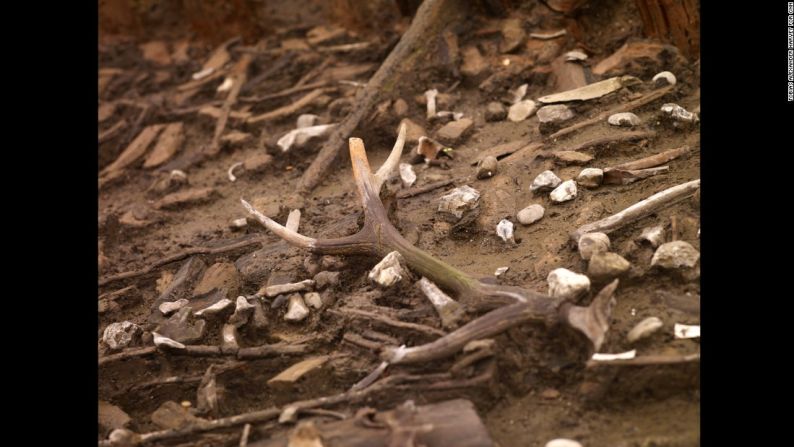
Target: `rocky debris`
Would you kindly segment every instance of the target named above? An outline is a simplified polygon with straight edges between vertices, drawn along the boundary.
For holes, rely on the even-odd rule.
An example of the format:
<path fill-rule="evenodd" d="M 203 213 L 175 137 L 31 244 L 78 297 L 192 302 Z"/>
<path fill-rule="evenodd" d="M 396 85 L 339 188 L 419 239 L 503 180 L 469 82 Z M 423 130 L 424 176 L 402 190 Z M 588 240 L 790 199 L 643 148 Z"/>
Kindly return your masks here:
<path fill-rule="evenodd" d="M 320 138 L 326 136 L 333 130 L 337 123 L 330 123 L 332 124 L 327 124 L 305 127 L 299 127 L 290 131 L 277 140 L 276 144 L 283 152 L 287 152 L 293 147 L 301 148 L 310 140 L 314 138 Z"/>
<path fill-rule="evenodd" d="M 656 87 L 663 87 L 669 85 L 675 85 L 677 81 L 675 75 L 668 71 L 664 71 L 655 75 L 652 79 L 652 81 Z"/>
<path fill-rule="evenodd" d="M 521 100 L 510 106 L 507 117 L 509 121 L 515 122 L 519 122 L 523 121 L 531 116 L 535 111 L 537 107 L 535 101 L 528 99 L 526 100 Z"/>
<path fill-rule="evenodd" d="M 565 61 L 569 62 L 578 61 L 583 61 L 587 59 L 589 57 L 583 52 L 578 50 L 574 50 L 568 52 L 563 55 L 565 59 Z"/>
<path fill-rule="evenodd" d="M 283 318 L 289 322 L 299 322 L 305 319 L 309 314 L 309 310 L 300 294 L 294 293 L 288 296 L 289 302 L 287 311 Z"/>
<path fill-rule="evenodd" d="M 549 290 L 548 295 L 564 299 L 574 299 L 590 290 L 590 281 L 588 277 L 582 274 L 576 273 L 564 268 L 558 268 L 553 270 L 548 274 L 547 279 Z"/>
<path fill-rule="evenodd" d="M 578 88 L 537 98 L 539 103 L 546 104 L 552 104 L 564 102 L 579 101 L 585 101 L 602 97 L 618 90 L 624 86 L 639 83 L 639 80 L 630 76 L 615 77 L 583 86 Z"/>
<path fill-rule="evenodd" d="M 556 161 L 565 165 L 583 165 L 588 163 L 593 160 L 593 156 L 586 153 L 574 151 L 567 151 L 564 150 L 560 151 L 555 151 L 551 154 Z"/>
<path fill-rule="evenodd" d="M 327 355 L 312 357 L 301 361 L 293 365 L 267 381 L 268 385 L 272 386 L 281 383 L 293 383 L 295 382 L 308 373 L 320 367 L 327 362 L 331 357 Z"/>
<path fill-rule="evenodd" d="M 229 228 L 234 231 L 241 230 L 247 227 L 248 223 L 246 218 L 241 218 L 233 220 L 229 225 Z"/>
<path fill-rule="evenodd" d="M 438 142 L 434 140 L 424 136 L 419 138 L 417 146 L 416 153 L 424 158 L 424 162 L 428 162 L 437 158 L 442 154 L 444 154 L 445 146 Z"/>
<path fill-rule="evenodd" d="M 264 172 L 267 167 L 272 163 L 273 158 L 269 153 L 261 152 L 247 158 L 243 162 L 243 167 L 246 172 L 257 173 Z"/>
<path fill-rule="evenodd" d="M 502 53 L 509 53 L 515 51 L 523 44 L 526 39 L 526 33 L 522 25 L 521 20 L 517 19 L 505 19 L 501 27 L 502 40 L 499 44 L 499 51 Z"/>
<path fill-rule="evenodd" d="M 487 156 L 480 160 L 477 168 L 476 177 L 479 179 L 484 179 L 492 177 L 497 171 L 497 166 L 498 162 L 496 157 L 491 156 Z"/>
<path fill-rule="evenodd" d="M 647 241 L 651 246 L 655 248 L 664 243 L 665 236 L 664 227 L 660 225 L 651 227 L 647 227 L 643 229 L 638 239 L 638 240 L 643 241 Z"/>
<path fill-rule="evenodd" d="M 700 338 L 700 325 L 688 325 L 677 323 L 675 323 L 674 328 L 674 333 L 676 339 Z"/>
<path fill-rule="evenodd" d="M 627 341 L 630 343 L 634 343 L 644 338 L 648 337 L 664 326 L 662 320 L 656 317 L 649 317 L 641 321 L 630 330 L 627 335 Z"/>
<path fill-rule="evenodd" d="M 172 349 L 183 350 L 186 348 L 184 344 L 178 342 L 170 338 L 163 336 L 156 332 L 152 332 L 153 342 L 157 348 L 162 348 L 166 347 Z"/>
<path fill-rule="evenodd" d="M 256 329 L 265 329 L 268 325 L 268 319 L 260 300 L 254 300 L 254 309 L 252 317 L 249 321 L 251 326 L 252 326 Z"/>
<path fill-rule="evenodd" d="M 152 168 L 160 165 L 171 159 L 180 149 L 184 140 L 183 122 L 178 122 L 167 125 L 161 133 L 156 144 L 144 162 L 143 168 Z"/>
<path fill-rule="evenodd" d="M 319 293 L 315 292 L 310 292 L 303 295 L 305 303 L 309 306 L 319 310 L 323 305 L 321 297 Z"/>
<path fill-rule="evenodd" d="M 204 273 L 201 279 L 195 287 L 192 293 L 194 297 L 206 294 L 214 290 L 225 291 L 225 296 L 230 298 L 238 295 L 241 283 L 240 275 L 234 264 L 229 262 L 224 262 L 211 265 Z"/>
<path fill-rule="evenodd" d="M 473 127 L 474 121 L 468 118 L 463 118 L 456 121 L 453 121 L 446 124 L 437 131 L 436 136 L 443 142 L 450 144 L 454 144 L 460 142 L 463 138 Z"/>
<path fill-rule="evenodd" d="M 336 287 L 340 282 L 340 272 L 334 271 L 321 271 L 314 276 L 315 286 L 316 289 L 321 291 L 329 288 L 332 289 Z"/>
<path fill-rule="evenodd" d="M 577 184 L 589 188 L 596 188 L 600 186 L 603 181 L 604 173 L 602 169 L 596 168 L 585 168 L 579 174 L 576 179 Z"/>
<path fill-rule="evenodd" d="M 561 184 L 562 180 L 551 171 L 548 170 L 541 173 L 537 176 L 535 178 L 530 186 L 530 190 L 533 192 L 542 192 L 549 191 L 555 188 Z"/>
<path fill-rule="evenodd" d="M 505 266 L 506 267 L 500 267 L 496 269 L 495 268 L 494 276 L 498 277 L 505 273 L 509 270 L 509 267 Z"/>
<path fill-rule="evenodd" d="M 405 163 L 400 163 L 398 166 L 399 173 L 402 183 L 405 188 L 409 188 L 416 182 L 417 178 L 416 174 L 413 169 L 412 165 Z"/>
<path fill-rule="evenodd" d="M 640 74 L 652 69 L 651 73 L 662 66 L 668 61 L 680 56 L 678 51 L 675 47 L 654 42 L 650 42 L 634 41 L 635 42 L 628 42 L 614 53 L 601 61 L 593 67 L 592 72 L 594 75 L 601 76 L 615 75 L 625 73 L 633 73 Z"/>
<path fill-rule="evenodd" d="M 453 216 L 458 220 L 467 212 L 475 209 L 478 205 L 480 195 L 479 191 L 466 185 L 454 189 L 449 193 L 441 197 L 438 209 L 438 212 Z"/>
<path fill-rule="evenodd" d="M 555 439 L 548 441 L 545 445 L 545 447 L 582 447 L 582 444 L 574 440 L 562 438 L 557 438 L 559 439 Z"/>
<path fill-rule="evenodd" d="M 407 270 L 405 266 L 405 262 L 401 254 L 397 251 L 393 251 L 386 255 L 379 263 L 374 266 L 368 275 L 369 280 L 381 288 L 389 288 L 407 277 Z"/>
<path fill-rule="evenodd" d="M 198 341 L 204 336 L 206 328 L 206 322 L 201 319 L 192 319 L 192 307 L 183 307 L 168 319 L 161 323 L 155 330 L 158 335 L 180 343 L 190 344 Z"/>
<path fill-rule="evenodd" d="M 663 105 L 660 109 L 663 114 L 667 117 L 673 120 L 686 123 L 696 123 L 699 121 L 699 117 L 695 114 L 688 111 L 682 107 L 676 104 L 672 103 L 668 103 Z"/>
<path fill-rule="evenodd" d="M 315 280 L 308 279 L 296 283 L 276 284 L 263 287 L 257 294 L 259 296 L 265 296 L 269 298 L 272 298 L 282 294 L 286 294 L 305 291 L 309 290 L 315 286 Z"/>
<path fill-rule="evenodd" d="M 214 188 L 208 187 L 206 188 L 195 188 L 172 193 L 165 196 L 153 205 L 155 209 L 174 210 L 184 206 L 194 205 L 207 203 L 214 199 L 218 194 Z"/>
<path fill-rule="evenodd" d="M 210 317 L 221 314 L 230 307 L 233 303 L 232 301 L 226 298 L 224 298 L 207 307 L 196 312 L 195 315 L 199 317 Z"/>
<path fill-rule="evenodd" d="M 615 253 L 602 251 L 593 254 L 590 259 L 587 272 L 590 277 L 601 280 L 614 278 L 624 274 L 631 268 L 631 264 L 621 256 Z"/>
<path fill-rule="evenodd" d="M 424 277 L 417 283 L 419 287 L 431 303 L 441 319 L 442 325 L 445 329 L 452 329 L 456 327 L 461 319 L 465 316 L 465 312 L 461 305 L 455 301 L 438 288 L 433 282 Z"/>
<path fill-rule="evenodd" d="M 581 236 L 578 242 L 578 252 L 583 260 L 590 260 L 594 254 L 602 252 L 608 252 L 610 249 L 610 239 L 606 234 L 598 232 L 588 233 Z"/>
<path fill-rule="evenodd" d="M 476 46 L 467 46 L 461 51 L 462 61 L 460 68 L 460 73 L 467 77 L 477 77 L 481 74 L 485 74 L 488 68 L 488 64 L 479 51 Z"/>
<path fill-rule="evenodd" d="M 228 323 L 238 328 L 248 323 L 249 319 L 254 312 L 255 306 L 249 303 L 245 296 L 237 297 L 235 310 L 229 319 Z"/>
<path fill-rule="evenodd" d="M 151 414 L 151 420 L 154 424 L 163 429 L 178 429 L 187 427 L 203 421 L 203 420 L 193 415 L 181 405 L 173 401 L 167 401 Z"/>
<path fill-rule="evenodd" d="M 234 324 L 226 324 L 222 327 L 221 336 L 221 343 L 220 347 L 222 352 L 236 352 L 239 348 L 237 326 Z"/>
<path fill-rule="evenodd" d="M 561 184 L 550 193 L 550 198 L 552 202 L 559 203 L 565 202 L 574 199 L 577 195 L 577 188 L 575 180 L 567 180 Z"/>
<path fill-rule="evenodd" d="M 503 241 L 508 242 L 515 243 L 514 234 L 514 226 L 512 222 L 506 219 L 502 219 L 496 226 L 496 233 Z"/>
<path fill-rule="evenodd" d="M 656 266 L 667 269 L 694 268 L 697 264 L 701 254 L 689 243 L 684 241 L 674 241 L 660 245 L 655 252 L 651 261 L 651 266 Z"/>
<path fill-rule="evenodd" d="M 102 431 L 103 436 L 111 431 L 115 429 L 120 429 L 126 427 L 132 420 L 130 416 L 119 407 L 108 402 L 100 400 L 98 402 L 99 409 L 98 414 L 98 419 L 99 427 Z"/>
<path fill-rule="evenodd" d="M 485 120 L 489 122 L 493 122 L 500 121 L 504 120 L 507 116 L 507 111 L 503 104 L 499 102 L 494 101 L 487 104 L 485 112 Z"/>
<path fill-rule="evenodd" d="M 147 191 L 147 193 L 157 196 L 175 191 L 189 182 L 187 176 L 182 170 L 172 170 L 168 175 L 162 176 L 153 183 L 151 187 Z"/>
<path fill-rule="evenodd" d="M 550 105 L 542 107 L 537 111 L 537 115 L 541 132 L 544 133 L 549 133 L 559 128 L 562 123 L 574 117 L 573 111 L 567 105 Z"/>
<path fill-rule="evenodd" d="M 640 125 L 641 121 L 639 117 L 633 113 L 629 112 L 622 113 L 618 113 L 608 116 L 607 122 L 611 125 L 625 127 L 632 127 Z"/>
<path fill-rule="evenodd" d="M 520 223 L 524 225 L 529 225 L 536 222 L 541 219 L 544 215 L 545 210 L 541 205 L 537 204 L 533 204 L 523 209 L 517 213 L 517 218 Z"/>
<path fill-rule="evenodd" d="M 526 95 L 528 88 L 528 84 L 524 83 L 515 89 L 508 92 L 510 96 L 508 99 L 511 104 L 515 104 L 521 101 Z"/>
<path fill-rule="evenodd" d="M 179 310 L 189 304 L 189 301 L 186 299 L 181 299 L 171 302 L 165 302 L 159 305 L 159 310 L 163 315 L 167 316 Z"/>
<path fill-rule="evenodd" d="M 139 338 L 142 332 L 141 327 L 129 321 L 124 321 L 122 322 L 112 323 L 105 328 L 102 339 L 105 344 L 112 350 L 119 350 L 131 345 Z"/>

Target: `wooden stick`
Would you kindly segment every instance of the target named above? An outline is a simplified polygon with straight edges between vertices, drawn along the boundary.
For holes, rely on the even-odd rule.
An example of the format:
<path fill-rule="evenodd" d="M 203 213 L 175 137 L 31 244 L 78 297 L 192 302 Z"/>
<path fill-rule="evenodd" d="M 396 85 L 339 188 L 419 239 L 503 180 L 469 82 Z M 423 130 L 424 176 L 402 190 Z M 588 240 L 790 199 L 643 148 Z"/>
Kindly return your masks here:
<path fill-rule="evenodd" d="M 411 197 L 435 190 L 436 189 L 452 184 L 460 180 L 461 179 L 455 178 L 451 179 L 443 180 L 435 182 L 419 187 L 415 187 L 403 190 L 398 191 L 394 196 L 399 199 Z"/>
<path fill-rule="evenodd" d="M 248 68 L 252 60 L 252 56 L 248 54 L 243 54 L 231 72 L 233 83 L 222 109 L 221 114 L 217 122 L 213 138 L 205 153 L 209 156 L 217 154 L 220 150 L 219 140 L 226 127 L 231 109 L 237 101 L 238 94 L 246 81 Z"/>
<path fill-rule="evenodd" d="M 122 119 L 109 128 L 103 131 L 98 134 L 98 141 L 100 144 L 113 138 L 119 134 L 122 130 L 128 126 L 127 120 Z"/>
<path fill-rule="evenodd" d="M 637 366 L 660 365 L 665 365 L 698 362 L 700 361 L 700 353 L 686 355 L 650 355 L 642 356 L 631 359 L 621 359 L 602 361 L 589 360 L 586 364 L 586 368 L 594 368 L 602 366 Z"/>
<path fill-rule="evenodd" d="M 398 328 L 409 329 L 429 335 L 434 336 L 444 336 L 445 332 L 432 327 L 420 324 L 398 321 L 384 315 L 359 309 L 349 308 L 343 308 L 339 310 L 329 309 L 328 312 L 335 314 L 352 315 L 355 317 L 360 317 L 369 319 L 383 323 L 390 326 Z"/>
<path fill-rule="evenodd" d="M 649 168 L 661 165 L 681 156 L 691 151 L 692 147 L 688 145 L 685 145 L 680 147 L 665 151 L 661 153 L 650 156 L 644 158 L 610 167 L 604 169 L 604 173 L 614 170 L 635 170 Z"/>
<path fill-rule="evenodd" d="M 251 117 L 246 121 L 250 124 L 254 124 L 274 120 L 293 114 L 304 107 L 309 104 L 325 92 L 328 89 L 318 88 L 294 102 L 276 109 L 256 116 Z"/>
<path fill-rule="evenodd" d="M 331 83 L 327 81 L 321 81 L 300 86 L 296 86 L 277 92 L 260 96 L 239 97 L 239 102 L 252 103 L 257 103 L 272 99 L 274 99 L 292 95 L 292 94 L 327 86 Z"/>

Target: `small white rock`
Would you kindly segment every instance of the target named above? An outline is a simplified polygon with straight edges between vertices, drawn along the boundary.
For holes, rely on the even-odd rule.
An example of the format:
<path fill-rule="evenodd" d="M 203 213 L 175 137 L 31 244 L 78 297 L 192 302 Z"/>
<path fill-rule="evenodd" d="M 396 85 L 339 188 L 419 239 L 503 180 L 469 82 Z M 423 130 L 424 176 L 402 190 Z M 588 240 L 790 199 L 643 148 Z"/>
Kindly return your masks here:
<path fill-rule="evenodd" d="M 168 347 L 176 349 L 185 349 L 185 345 L 181 343 L 167 337 L 163 336 L 156 332 L 152 332 L 153 337 L 153 341 L 156 347 Z"/>
<path fill-rule="evenodd" d="M 640 322 L 631 329 L 627 335 L 627 342 L 632 343 L 649 336 L 660 329 L 663 325 L 662 320 L 656 317 L 648 317 Z"/>
<path fill-rule="evenodd" d="M 550 198 L 553 202 L 558 203 L 566 202 L 575 198 L 577 194 L 577 188 L 575 180 L 567 180 L 561 184 L 550 193 Z"/>
<path fill-rule="evenodd" d="M 447 213 L 452 215 L 459 219 L 463 216 L 464 212 L 468 211 L 477 207 L 480 193 L 472 187 L 466 185 L 454 189 L 449 193 L 441 197 L 438 209 L 439 212 Z"/>
<path fill-rule="evenodd" d="M 588 277 L 584 275 L 576 273 L 564 268 L 557 268 L 549 273 L 547 280 L 549 287 L 549 295 L 555 297 L 566 299 L 573 299 L 587 292 L 590 287 L 590 281 Z"/>
<path fill-rule="evenodd" d="M 603 181 L 604 174 L 602 169 L 596 168 L 584 168 L 577 177 L 576 182 L 579 184 L 588 188 L 595 188 L 601 185 Z"/>
<path fill-rule="evenodd" d="M 676 78 L 673 73 L 668 71 L 664 71 L 657 74 L 652 78 L 652 82 L 656 84 L 661 84 L 663 83 L 667 85 L 676 85 Z"/>
<path fill-rule="evenodd" d="M 589 57 L 584 52 L 576 50 L 572 51 L 570 51 L 564 54 L 565 60 L 569 62 L 574 61 L 583 61 L 587 59 Z"/>
<path fill-rule="evenodd" d="M 195 315 L 200 317 L 216 315 L 224 310 L 228 307 L 233 304 L 231 300 L 224 298 L 214 304 L 195 313 Z"/>
<path fill-rule="evenodd" d="M 583 260 L 590 260 L 593 254 L 600 252 L 607 252 L 610 248 L 610 242 L 609 238 L 606 234 L 598 232 L 588 233 L 581 236 L 578 242 L 578 251 Z"/>
<path fill-rule="evenodd" d="M 166 316 L 180 309 L 189 304 L 189 301 L 186 299 L 181 299 L 176 301 L 170 302 L 164 302 L 158 307 L 161 313 Z"/>
<path fill-rule="evenodd" d="M 513 122 L 519 122 L 523 121 L 531 116 L 535 111 L 537 107 L 535 102 L 529 99 L 520 101 L 510 106 L 508 110 L 508 114 L 507 119 Z"/>
<path fill-rule="evenodd" d="M 541 219 L 544 215 L 545 210 L 541 205 L 537 204 L 533 204 L 521 210 L 517 214 L 517 218 L 520 223 L 524 225 L 529 225 Z"/>
<path fill-rule="evenodd" d="M 249 303 L 245 296 L 238 296 L 236 300 L 236 307 L 234 312 L 228 320 L 229 324 L 233 325 L 236 327 L 240 327 L 247 323 L 250 317 L 254 313 L 255 306 Z"/>
<path fill-rule="evenodd" d="M 530 190 L 534 192 L 538 191 L 551 190 L 561 184 L 562 180 L 558 177 L 551 171 L 548 170 L 541 173 L 535 178 L 530 186 Z"/>
<path fill-rule="evenodd" d="M 514 90 L 510 90 L 511 98 L 511 104 L 515 104 L 521 101 L 526 95 L 528 88 L 528 84 L 527 83 L 521 85 Z"/>
<path fill-rule="evenodd" d="M 311 127 L 315 125 L 319 122 L 320 117 L 318 115 L 310 114 L 301 114 L 296 121 L 296 128 L 302 128 Z"/>
<path fill-rule="evenodd" d="M 404 261 L 401 254 L 397 251 L 393 251 L 388 254 L 377 264 L 373 267 L 368 276 L 370 281 L 383 288 L 388 288 L 401 281 L 406 274 L 404 266 Z"/>
<path fill-rule="evenodd" d="M 129 321 L 124 321 L 119 323 L 113 323 L 107 326 L 103 334 L 103 341 L 110 349 L 117 350 L 122 349 L 128 346 L 142 333 L 142 329 L 137 325 Z"/>
<path fill-rule="evenodd" d="M 509 267 L 500 267 L 496 269 L 494 273 L 495 276 L 498 277 L 505 273 L 509 270 Z"/>
<path fill-rule="evenodd" d="M 562 438 L 558 438 L 550 441 L 545 444 L 545 447 L 582 447 L 582 444 L 574 440 Z"/>
<path fill-rule="evenodd" d="M 619 276 L 625 273 L 630 269 L 631 265 L 626 259 L 616 253 L 606 252 L 600 252 L 592 255 L 589 262 L 587 272 L 589 276 L 597 279 L 612 278 Z"/>
<path fill-rule="evenodd" d="M 514 242 L 514 226 L 512 222 L 506 219 L 502 219 L 497 225 L 496 230 L 497 235 L 504 241 L 507 242 L 509 241 Z"/>
<path fill-rule="evenodd" d="M 216 91 L 219 92 L 225 92 L 230 90 L 234 84 L 234 80 L 232 76 L 227 76 L 224 80 L 224 82 L 220 85 L 218 87 Z"/>
<path fill-rule="evenodd" d="M 238 339 L 237 328 L 234 324 L 225 324 L 222 329 L 222 336 L 221 349 L 224 351 L 234 351 L 239 349 Z"/>
<path fill-rule="evenodd" d="M 316 292 L 311 292 L 304 294 L 304 299 L 305 303 L 312 307 L 316 309 L 321 309 L 323 304 L 320 294 Z"/>
<path fill-rule="evenodd" d="M 627 352 L 613 354 L 609 353 L 596 353 L 592 355 L 591 359 L 595 361 L 602 361 L 623 360 L 627 360 L 632 359 L 636 357 L 636 350 L 626 351 Z"/>
<path fill-rule="evenodd" d="M 617 113 L 612 115 L 608 117 L 608 122 L 610 125 L 628 127 L 632 127 L 641 124 L 641 121 L 639 117 L 633 113 L 627 112 L 622 113 Z"/>
<path fill-rule="evenodd" d="M 675 120 L 683 122 L 692 123 L 700 121 L 698 115 L 690 112 L 678 105 L 673 103 L 668 103 L 663 105 L 660 109 L 663 113 Z"/>
<path fill-rule="evenodd" d="M 549 105 L 540 108 L 537 112 L 538 119 L 540 123 L 562 122 L 570 119 L 574 117 L 573 111 L 567 105 Z"/>
<path fill-rule="evenodd" d="M 650 243 L 651 246 L 655 248 L 662 244 L 664 241 L 664 227 L 660 225 L 659 226 L 647 227 L 643 229 L 641 235 L 639 236 L 639 240 L 644 240 Z"/>
<path fill-rule="evenodd" d="M 660 245 L 655 252 L 651 261 L 651 266 L 658 266 L 665 269 L 690 268 L 695 267 L 701 254 L 690 244 L 684 241 L 674 241 Z"/>
<path fill-rule="evenodd" d="M 303 299 L 299 293 L 295 293 L 289 296 L 289 300 L 288 309 L 284 317 L 285 321 L 296 322 L 302 321 L 309 314 L 309 310 L 305 304 Z"/>
<path fill-rule="evenodd" d="M 399 174 L 402 181 L 403 186 L 407 188 L 413 185 L 417 179 L 417 177 L 413 169 L 412 165 L 405 163 L 399 163 Z"/>
<path fill-rule="evenodd" d="M 674 326 L 674 330 L 675 338 L 683 339 L 692 338 L 700 338 L 700 325 L 688 325 L 677 323 Z"/>
<path fill-rule="evenodd" d="M 232 221 L 230 227 L 234 229 L 241 229 L 246 227 L 247 225 L 247 219 L 245 218 L 240 218 Z"/>

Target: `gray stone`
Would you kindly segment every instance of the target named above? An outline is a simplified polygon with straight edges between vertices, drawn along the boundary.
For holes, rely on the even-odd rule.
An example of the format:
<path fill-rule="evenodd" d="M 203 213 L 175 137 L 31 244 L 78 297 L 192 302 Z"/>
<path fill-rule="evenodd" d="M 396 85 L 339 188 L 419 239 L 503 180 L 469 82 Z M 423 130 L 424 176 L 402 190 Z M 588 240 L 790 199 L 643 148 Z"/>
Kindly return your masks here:
<path fill-rule="evenodd" d="M 105 344 L 112 350 L 120 350 L 132 344 L 142 334 L 142 329 L 137 325 L 129 321 L 125 321 L 118 323 L 112 323 L 105 328 L 102 339 Z"/>
<path fill-rule="evenodd" d="M 604 174 L 602 169 L 596 168 L 584 168 L 577 177 L 576 181 L 578 184 L 588 188 L 596 188 L 602 184 Z"/>
<path fill-rule="evenodd" d="M 610 252 L 597 252 L 591 256 L 588 267 L 588 275 L 594 278 L 601 279 L 611 279 L 626 273 L 630 269 L 631 265 L 628 261 L 618 254 Z"/>
<path fill-rule="evenodd" d="M 507 117 L 509 121 L 515 122 L 519 122 L 523 121 L 528 118 L 536 111 L 537 107 L 535 102 L 531 100 L 527 99 L 528 100 L 521 100 L 510 106 Z"/>
<path fill-rule="evenodd" d="M 496 230 L 497 235 L 505 242 L 511 242 L 515 243 L 514 236 L 514 227 L 513 223 L 506 219 L 502 219 L 497 225 Z"/>
<path fill-rule="evenodd" d="M 609 116 L 607 121 L 611 125 L 625 127 L 633 127 L 642 123 L 639 117 L 633 113 L 629 112 L 624 112 L 622 113 L 617 113 Z"/>
<path fill-rule="evenodd" d="M 700 254 L 692 245 L 684 241 L 673 241 L 661 245 L 655 252 L 651 261 L 651 266 L 657 266 L 666 269 L 693 268 L 697 265 Z"/>
<path fill-rule="evenodd" d="M 577 191 L 576 182 L 573 180 L 567 180 L 561 184 L 551 192 L 550 197 L 551 200 L 556 203 L 560 203 L 572 200 L 577 196 Z"/>
<path fill-rule="evenodd" d="M 304 302 L 309 306 L 319 310 L 321 309 L 323 304 L 320 294 L 316 292 L 311 292 L 304 294 Z"/>
<path fill-rule="evenodd" d="M 316 290 L 324 290 L 328 288 L 334 289 L 340 282 L 340 272 L 324 271 L 318 273 L 314 276 L 315 286 Z"/>
<path fill-rule="evenodd" d="M 462 217 L 465 212 L 472 210 L 477 207 L 480 196 L 480 192 L 466 185 L 454 189 L 449 193 L 441 197 L 438 209 L 439 212 L 451 215 L 458 219 Z"/>
<path fill-rule="evenodd" d="M 533 204 L 525 208 L 518 212 L 517 218 L 520 223 L 524 225 L 529 225 L 541 219 L 544 215 L 545 210 L 541 205 L 537 204 Z"/>
<path fill-rule="evenodd" d="M 567 299 L 573 299 L 587 292 L 590 287 L 590 281 L 588 277 L 584 275 L 576 273 L 564 268 L 558 268 L 551 271 L 547 277 L 547 281 L 549 286 L 549 296 Z"/>
<path fill-rule="evenodd" d="M 287 313 L 285 314 L 284 319 L 289 322 L 299 322 L 305 319 L 309 314 L 309 310 L 305 304 L 303 299 L 300 294 L 294 293 L 289 296 L 289 301 Z"/>
<path fill-rule="evenodd" d="M 474 121 L 468 118 L 463 118 L 459 120 L 450 122 L 439 129 L 436 134 L 439 140 L 448 144 L 454 144 L 460 142 L 463 138 L 473 127 Z"/>
<path fill-rule="evenodd" d="M 407 277 L 407 272 L 404 261 L 401 254 L 397 251 L 393 251 L 388 254 L 377 264 L 373 267 L 368 276 L 369 280 L 381 288 L 388 288 L 393 286 Z"/>
<path fill-rule="evenodd" d="M 588 233 L 581 236 L 578 242 L 578 251 L 583 260 L 590 260 L 592 256 L 596 253 L 609 251 L 610 247 L 610 239 L 606 234 L 598 232 Z"/>
<path fill-rule="evenodd" d="M 486 121 L 490 122 L 501 121 L 505 119 L 507 115 L 507 111 L 503 104 L 499 102 L 491 102 L 486 106 L 485 117 Z"/>
<path fill-rule="evenodd" d="M 666 116 L 676 121 L 688 123 L 695 123 L 699 121 L 698 115 L 693 113 L 689 112 L 682 107 L 676 104 L 672 103 L 667 103 L 662 106 L 660 110 Z"/>
<path fill-rule="evenodd" d="M 558 177 L 551 171 L 548 170 L 541 173 L 535 178 L 530 186 L 530 190 L 533 192 L 538 192 L 549 191 L 555 188 L 561 184 L 562 180 Z"/>
<path fill-rule="evenodd" d="M 192 307 L 183 307 L 168 319 L 159 325 L 155 330 L 159 334 L 180 343 L 190 344 L 199 341 L 204 335 L 206 328 L 206 322 L 200 319 L 192 320 Z"/>
<path fill-rule="evenodd" d="M 538 119 L 540 123 L 558 123 L 566 121 L 574 117 L 573 111 L 566 105 L 549 105 L 540 108 L 537 112 Z"/>
<path fill-rule="evenodd" d="M 478 179 L 484 179 L 492 177 L 497 171 L 497 167 L 498 163 L 496 157 L 491 156 L 487 156 L 479 162 L 476 175 Z"/>

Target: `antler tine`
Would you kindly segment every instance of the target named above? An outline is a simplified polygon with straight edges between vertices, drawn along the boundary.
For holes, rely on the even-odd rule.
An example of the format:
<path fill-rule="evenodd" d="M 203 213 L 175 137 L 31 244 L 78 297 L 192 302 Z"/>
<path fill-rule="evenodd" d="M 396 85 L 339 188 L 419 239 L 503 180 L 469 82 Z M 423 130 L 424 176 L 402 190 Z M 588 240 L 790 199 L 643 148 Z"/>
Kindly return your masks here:
<path fill-rule="evenodd" d="M 280 237 L 293 245 L 303 248 L 313 249 L 317 241 L 316 239 L 305 236 L 279 224 L 263 214 L 242 198 L 241 201 L 242 204 L 250 214 L 257 218 L 262 225 Z"/>
<path fill-rule="evenodd" d="M 383 184 L 389 178 L 391 174 L 397 167 L 403 150 L 407 132 L 405 123 L 400 125 L 397 139 L 389 156 L 387 159 L 374 175 L 374 186 L 376 191 L 379 191 Z"/>

